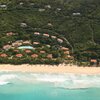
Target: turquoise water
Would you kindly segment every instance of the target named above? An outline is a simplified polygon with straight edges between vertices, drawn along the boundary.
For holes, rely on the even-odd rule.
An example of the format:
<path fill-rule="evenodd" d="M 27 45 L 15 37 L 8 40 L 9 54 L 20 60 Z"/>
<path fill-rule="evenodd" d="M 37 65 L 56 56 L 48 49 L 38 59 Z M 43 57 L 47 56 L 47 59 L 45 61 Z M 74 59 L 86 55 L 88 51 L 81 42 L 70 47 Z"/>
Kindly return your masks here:
<path fill-rule="evenodd" d="M 19 47 L 17 48 L 19 49 L 35 49 L 31 46 L 21 46 Z"/>
<path fill-rule="evenodd" d="M 100 100 L 100 76 L 94 75 L 93 76 L 89 75 L 84 75 L 66 74 L 51 74 L 33 73 L 35 74 L 29 73 L 17 73 L 5 72 L 1 72 L 0 75 L 0 100 Z"/>

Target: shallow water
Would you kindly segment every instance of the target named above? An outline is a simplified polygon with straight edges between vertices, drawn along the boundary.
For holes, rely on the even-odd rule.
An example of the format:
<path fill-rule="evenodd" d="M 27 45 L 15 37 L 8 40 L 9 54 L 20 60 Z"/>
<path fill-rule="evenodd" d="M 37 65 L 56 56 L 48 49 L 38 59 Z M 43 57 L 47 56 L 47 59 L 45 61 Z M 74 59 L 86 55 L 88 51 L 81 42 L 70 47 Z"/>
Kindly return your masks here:
<path fill-rule="evenodd" d="M 84 75 L 66 74 L 50 74 L 34 73 L 20 73 L 4 72 L 0 72 L 0 100 L 100 100 L 100 75 Z"/>

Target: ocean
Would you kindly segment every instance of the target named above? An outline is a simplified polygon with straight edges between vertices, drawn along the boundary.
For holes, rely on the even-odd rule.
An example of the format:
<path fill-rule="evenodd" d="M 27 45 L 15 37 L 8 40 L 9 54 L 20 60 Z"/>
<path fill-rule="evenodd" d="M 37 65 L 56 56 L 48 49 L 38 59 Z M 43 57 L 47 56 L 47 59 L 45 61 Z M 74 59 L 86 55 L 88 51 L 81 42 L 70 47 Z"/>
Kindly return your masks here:
<path fill-rule="evenodd" d="M 0 72 L 0 100 L 100 100 L 100 75 L 86 75 L 80 74 L 82 75 L 72 74 L 56 74 L 38 73 L 32 73 L 10 72 Z"/>

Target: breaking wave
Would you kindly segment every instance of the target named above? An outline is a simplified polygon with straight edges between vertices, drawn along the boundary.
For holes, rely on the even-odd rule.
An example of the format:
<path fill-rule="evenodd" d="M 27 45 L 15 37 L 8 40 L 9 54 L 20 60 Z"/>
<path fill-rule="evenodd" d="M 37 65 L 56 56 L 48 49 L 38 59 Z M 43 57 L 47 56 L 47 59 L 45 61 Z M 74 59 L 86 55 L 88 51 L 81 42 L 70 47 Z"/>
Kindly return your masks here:
<path fill-rule="evenodd" d="M 50 82 L 54 83 L 55 87 L 57 87 L 67 89 L 81 89 L 95 87 L 100 87 L 100 76 L 98 75 L 84 75 L 80 74 L 82 75 L 70 74 L 31 74 L 39 81 L 46 82 Z"/>
<path fill-rule="evenodd" d="M 5 85 L 10 83 L 21 82 L 26 83 L 28 82 L 33 84 L 33 82 L 37 82 L 41 83 L 43 82 L 48 83 L 52 83 L 54 87 L 68 89 L 83 89 L 87 88 L 98 87 L 100 88 L 100 75 L 92 75 L 76 74 L 64 74 L 66 73 L 62 74 L 50 74 L 44 73 L 46 74 L 40 73 L 19 73 L 21 74 L 17 73 L 13 74 L 11 72 L 9 73 L 0 73 L 0 85 Z M 16 80 L 17 81 L 12 81 L 12 80 Z"/>
<path fill-rule="evenodd" d="M 11 74 L 3 74 L 5 75 L 0 75 L 0 85 L 4 85 L 9 84 L 11 79 L 13 79 L 17 77 L 17 75 Z"/>

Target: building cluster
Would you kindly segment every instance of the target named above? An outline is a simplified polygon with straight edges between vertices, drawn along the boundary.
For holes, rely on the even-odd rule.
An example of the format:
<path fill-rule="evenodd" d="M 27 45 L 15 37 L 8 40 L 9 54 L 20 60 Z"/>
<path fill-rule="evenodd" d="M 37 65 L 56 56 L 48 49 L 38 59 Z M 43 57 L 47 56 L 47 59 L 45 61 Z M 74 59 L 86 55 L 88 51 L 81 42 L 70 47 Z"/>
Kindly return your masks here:
<path fill-rule="evenodd" d="M 15 41 L 8 41 L 8 43 L 2 46 L 2 52 L 0 52 L 0 58 L 6 58 L 10 59 L 21 58 L 29 57 L 34 58 L 32 59 L 43 57 L 41 58 L 42 60 L 51 59 L 56 60 L 56 58 L 55 58 L 53 53 L 50 51 L 54 51 L 52 47 L 52 45 L 48 44 L 43 44 L 43 46 L 41 42 L 35 40 L 31 41 L 33 40 L 17 40 Z M 58 37 L 59 36 L 49 34 L 47 33 L 33 32 L 35 33 L 32 33 L 34 37 L 38 37 L 38 36 L 42 37 L 47 38 L 46 41 L 49 37 L 52 40 L 57 40 L 55 41 L 61 44 L 65 42 L 64 41 L 63 39 Z M 63 46 L 59 46 L 59 49 L 58 50 L 62 51 L 64 56 L 60 56 L 57 58 L 62 57 L 64 58 L 62 59 L 72 59 L 72 56 L 70 56 L 70 52 L 69 48 L 67 48 Z M 15 33 L 11 32 L 7 32 L 6 35 L 8 37 L 10 37 L 16 35 Z M 35 45 L 39 45 L 41 44 L 42 46 L 40 47 L 35 47 Z M 49 52 L 43 48 L 47 48 L 47 46 L 49 50 L 50 48 Z M 10 52 L 12 53 L 9 53 Z"/>

